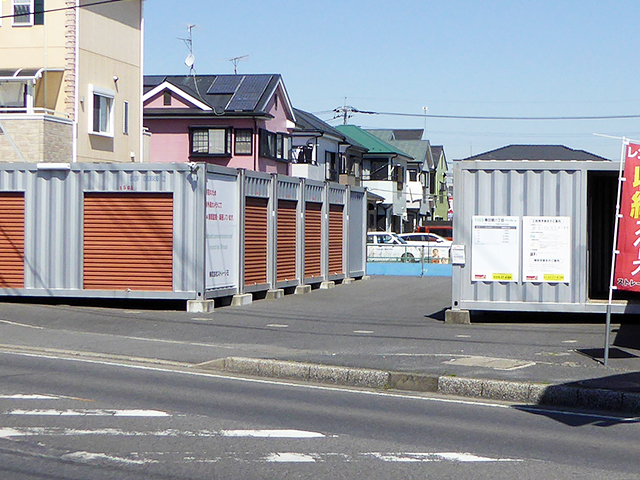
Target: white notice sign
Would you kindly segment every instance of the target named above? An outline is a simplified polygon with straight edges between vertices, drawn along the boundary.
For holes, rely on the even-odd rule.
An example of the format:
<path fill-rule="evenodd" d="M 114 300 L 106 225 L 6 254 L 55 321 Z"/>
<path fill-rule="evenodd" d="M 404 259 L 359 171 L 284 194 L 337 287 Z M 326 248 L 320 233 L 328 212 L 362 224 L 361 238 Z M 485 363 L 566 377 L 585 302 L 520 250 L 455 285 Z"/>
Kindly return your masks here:
<path fill-rule="evenodd" d="M 237 286 L 238 269 L 237 265 L 238 259 L 238 202 L 237 183 L 235 177 L 213 174 L 208 174 L 206 184 L 206 267 L 207 271 L 206 282 L 206 288 L 210 289 Z"/>
<path fill-rule="evenodd" d="M 518 216 L 474 216 L 472 220 L 472 281 L 493 282 L 519 282 L 520 244 L 520 222 Z"/>
<path fill-rule="evenodd" d="M 525 282 L 554 282 L 569 283 L 571 266 L 571 226 L 570 217 L 523 217 L 523 274 Z"/>

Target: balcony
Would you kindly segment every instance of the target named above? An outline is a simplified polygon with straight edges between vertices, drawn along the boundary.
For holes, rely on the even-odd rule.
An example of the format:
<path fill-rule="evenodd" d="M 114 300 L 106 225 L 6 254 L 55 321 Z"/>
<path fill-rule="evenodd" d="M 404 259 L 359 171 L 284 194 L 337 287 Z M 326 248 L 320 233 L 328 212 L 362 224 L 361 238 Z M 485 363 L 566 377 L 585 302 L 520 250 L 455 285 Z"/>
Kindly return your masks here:
<path fill-rule="evenodd" d="M 30 163 L 53 162 L 71 162 L 73 153 L 73 122 L 67 113 L 56 111 L 55 108 L 62 81 L 62 71 L 27 70 L 19 69 L 9 75 L 7 71 L 0 71 L 0 162 L 26 162 Z"/>

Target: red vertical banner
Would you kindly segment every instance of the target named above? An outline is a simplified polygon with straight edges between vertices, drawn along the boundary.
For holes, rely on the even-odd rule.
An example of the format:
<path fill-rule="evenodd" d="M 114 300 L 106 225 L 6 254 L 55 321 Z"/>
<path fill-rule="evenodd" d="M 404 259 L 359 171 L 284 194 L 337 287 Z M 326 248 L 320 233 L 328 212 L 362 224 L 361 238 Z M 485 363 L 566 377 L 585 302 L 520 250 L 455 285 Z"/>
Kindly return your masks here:
<path fill-rule="evenodd" d="M 617 246 L 619 253 L 616 258 L 615 267 L 614 286 L 619 290 L 640 292 L 640 144 L 629 144 L 626 148 L 625 156 L 624 179 L 622 189 Z"/>

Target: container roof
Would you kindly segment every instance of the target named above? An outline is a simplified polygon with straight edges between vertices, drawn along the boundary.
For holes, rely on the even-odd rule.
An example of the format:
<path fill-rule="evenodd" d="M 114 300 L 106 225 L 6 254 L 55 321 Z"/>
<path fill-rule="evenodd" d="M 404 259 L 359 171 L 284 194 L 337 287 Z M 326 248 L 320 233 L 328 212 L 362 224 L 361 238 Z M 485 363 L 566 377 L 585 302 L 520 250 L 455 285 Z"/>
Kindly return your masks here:
<path fill-rule="evenodd" d="M 565 146 L 559 145 L 510 145 L 463 159 L 463 161 L 472 160 L 517 160 L 540 161 L 605 161 L 610 160 L 603 157 L 581 150 L 575 150 Z"/>

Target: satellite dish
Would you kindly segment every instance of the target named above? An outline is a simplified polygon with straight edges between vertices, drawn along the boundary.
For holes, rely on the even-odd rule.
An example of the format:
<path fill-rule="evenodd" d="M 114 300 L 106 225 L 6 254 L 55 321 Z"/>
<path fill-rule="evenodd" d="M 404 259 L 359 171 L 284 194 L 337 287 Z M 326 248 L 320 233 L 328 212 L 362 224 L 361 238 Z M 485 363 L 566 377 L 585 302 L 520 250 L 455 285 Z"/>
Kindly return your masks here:
<path fill-rule="evenodd" d="M 190 53 L 186 58 L 184 63 L 185 63 L 186 66 L 190 68 L 193 67 L 195 61 L 195 57 L 194 55 Z"/>

